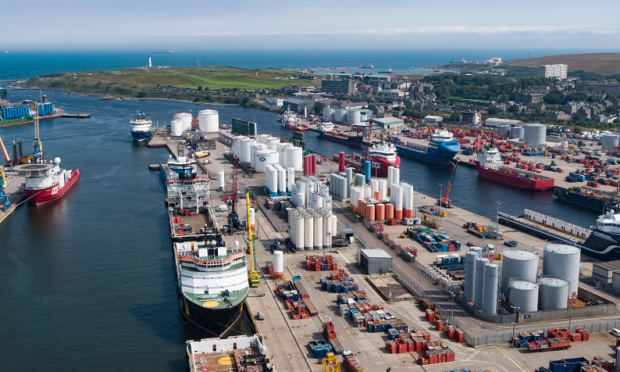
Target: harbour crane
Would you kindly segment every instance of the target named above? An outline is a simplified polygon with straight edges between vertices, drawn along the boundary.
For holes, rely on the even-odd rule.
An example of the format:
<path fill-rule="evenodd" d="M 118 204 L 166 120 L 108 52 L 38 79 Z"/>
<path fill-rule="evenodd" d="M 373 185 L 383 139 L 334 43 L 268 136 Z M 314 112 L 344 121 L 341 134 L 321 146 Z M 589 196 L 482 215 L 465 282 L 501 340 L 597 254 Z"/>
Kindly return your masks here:
<path fill-rule="evenodd" d="M 13 164 L 12 163 L 11 158 L 10 158 L 8 153 L 1 138 L 0 139 L 0 147 L 6 160 L 6 164 L 9 165 Z"/>
<path fill-rule="evenodd" d="M 238 189 L 238 167 L 239 159 L 237 155 L 235 155 L 233 161 L 233 173 L 231 197 L 230 199 L 231 203 L 231 211 L 228 215 L 228 224 L 227 226 L 230 234 L 240 228 L 241 224 L 238 215 L 237 211 Z"/>
<path fill-rule="evenodd" d="M 369 120 L 368 137 L 367 142 L 365 145 L 364 156 L 363 160 L 366 161 L 370 161 L 369 152 L 369 151 L 371 144 L 371 139 L 373 123 L 373 119 L 371 117 Z"/>
<path fill-rule="evenodd" d="M 251 287 L 258 287 L 260 283 L 261 275 L 256 269 L 256 265 L 254 255 L 254 244 L 252 232 L 252 228 L 250 218 L 250 202 L 249 193 L 246 192 L 247 210 L 247 220 L 249 236 L 249 241 L 250 263 L 250 268 L 248 276 Z"/>
<path fill-rule="evenodd" d="M 449 195 L 454 178 L 456 171 L 460 161 L 460 157 L 457 157 L 457 158 L 449 184 L 447 188 L 445 196 L 441 199 L 438 199 L 437 202 L 441 207 L 450 208 L 454 207 L 452 206 L 450 198 L 449 200 Z"/>
<path fill-rule="evenodd" d="M 34 105 L 34 110 L 35 112 L 33 117 L 34 129 L 33 152 L 33 157 L 36 158 L 43 159 L 43 154 L 42 143 L 40 139 L 39 132 L 39 123 L 38 108 L 38 104 L 35 100 Z"/>

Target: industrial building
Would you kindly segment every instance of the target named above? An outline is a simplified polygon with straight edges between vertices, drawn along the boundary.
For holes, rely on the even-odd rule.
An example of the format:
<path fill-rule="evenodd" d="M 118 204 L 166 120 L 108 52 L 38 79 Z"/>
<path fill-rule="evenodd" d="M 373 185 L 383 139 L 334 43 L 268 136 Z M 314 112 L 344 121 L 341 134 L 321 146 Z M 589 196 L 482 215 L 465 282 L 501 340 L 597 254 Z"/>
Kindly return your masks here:
<path fill-rule="evenodd" d="M 461 125 L 468 125 L 473 127 L 477 127 L 481 125 L 481 114 L 477 111 L 470 110 L 466 111 L 461 112 L 459 117 L 459 121 Z"/>
<path fill-rule="evenodd" d="M 282 98 L 265 98 L 265 102 L 273 106 L 279 107 L 283 107 L 284 99 Z"/>
<path fill-rule="evenodd" d="M 393 117 L 386 117 L 384 118 L 380 118 L 374 119 L 374 123 L 384 129 L 394 129 L 404 127 L 405 125 L 403 120 L 399 118 Z"/>
<path fill-rule="evenodd" d="M 304 100 L 292 98 L 287 99 L 283 101 L 283 106 L 285 109 L 289 109 L 294 112 L 299 113 L 303 112 L 304 108 L 307 107 L 307 102 Z"/>
<path fill-rule="evenodd" d="M 592 279 L 599 282 L 603 285 L 608 285 L 612 284 L 615 273 L 620 273 L 620 260 L 614 260 L 616 261 L 602 262 L 593 264 L 593 270 Z M 620 287 L 620 280 L 618 283 Z"/>
<path fill-rule="evenodd" d="M 434 116 L 430 115 L 425 117 L 424 116 L 423 123 L 428 124 L 435 124 L 443 122 L 443 117 L 441 116 Z"/>
<path fill-rule="evenodd" d="M 8 95 L 7 94 L 7 90 L 5 89 L 0 88 L 0 100 L 7 100 Z"/>
<path fill-rule="evenodd" d="M 507 119 L 495 118 L 489 118 L 485 120 L 484 126 L 487 127 L 493 128 L 507 125 L 513 127 L 518 125 L 522 123 L 522 121 L 520 120 Z"/>
<path fill-rule="evenodd" d="M 538 73 L 537 77 L 542 78 L 553 78 L 563 80 L 567 79 L 567 65 L 563 64 L 556 64 L 554 65 L 543 65 L 538 67 Z"/>
<path fill-rule="evenodd" d="M 343 94 L 347 95 L 355 93 L 355 84 L 353 80 L 349 79 L 326 79 L 322 81 L 322 88 L 323 92 L 334 94 Z"/>
<path fill-rule="evenodd" d="M 381 249 L 360 249 L 358 252 L 358 264 L 363 267 L 367 269 L 367 275 L 389 273 L 392 268 L 392 257 L 388 253 Z"/>

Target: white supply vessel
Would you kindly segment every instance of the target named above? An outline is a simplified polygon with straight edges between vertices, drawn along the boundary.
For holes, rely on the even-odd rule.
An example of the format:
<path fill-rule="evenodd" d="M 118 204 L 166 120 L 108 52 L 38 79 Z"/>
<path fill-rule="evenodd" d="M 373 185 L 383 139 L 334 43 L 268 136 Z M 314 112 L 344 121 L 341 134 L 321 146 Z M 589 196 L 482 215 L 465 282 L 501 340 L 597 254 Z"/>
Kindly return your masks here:
<path fill-rule="evenodd" d="M 140 142 L 152 137 L 153 136 L 152 121 L 147 119 L 145 113 L 138 112 L 136 118 L 130 121 L 131 127 L 131 134 L 134 140 Z"/>

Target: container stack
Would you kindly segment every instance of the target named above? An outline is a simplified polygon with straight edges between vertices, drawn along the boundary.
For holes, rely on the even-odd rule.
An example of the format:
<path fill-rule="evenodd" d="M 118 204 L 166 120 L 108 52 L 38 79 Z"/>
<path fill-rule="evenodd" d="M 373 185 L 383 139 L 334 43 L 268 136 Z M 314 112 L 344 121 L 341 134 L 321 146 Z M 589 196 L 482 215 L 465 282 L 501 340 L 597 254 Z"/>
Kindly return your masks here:
<path fill-rule="evenodd" d="M 343 274 L 345 274 L 340 272 L 337 274 L 330 275 L 320 279 L 321 288 L 329 292 L 342 293 L 347 293 L 355 291 L 358 291 L 359 288 L 354 279 L 348 276 L 344 277 Z M 340 278 L 335 280 L 334 277 Z"/>
<path fill-rule="evenodd" d="M 431 252 L 456 252 L 460 251 L 461 245 L 460 241 L 451 239 L 446 232 L 441 233 L 431 231 L 433 230 L 423 228 L 425 229 L 410 230 L 410 233 L 413 234 L 413 238 L 422 244 L 425 248 Z"/>
<path fill-rule="evenodd" d="M 348 277 L 348 274 L 342 269 L 338 270 L 338 266 L 337 262 L 332 255 L 325 255 L 321 256 L 315 255 L 307 255 L 305 263 L 306 269 L 312 271 L 333 271 L 337 269 L 338 273 L 331 276 L 334 279 L 338 279 Z"/>

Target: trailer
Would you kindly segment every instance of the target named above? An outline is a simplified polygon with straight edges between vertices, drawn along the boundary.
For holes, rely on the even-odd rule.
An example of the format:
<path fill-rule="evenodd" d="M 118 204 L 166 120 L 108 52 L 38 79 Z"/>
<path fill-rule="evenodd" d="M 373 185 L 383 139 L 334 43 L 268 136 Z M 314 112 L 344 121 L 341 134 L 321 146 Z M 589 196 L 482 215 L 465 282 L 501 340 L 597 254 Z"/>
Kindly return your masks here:
<path fill-rule="evenodd" d="M 334 353 L 338 355 L 342 354 L 344 350 L 343 348 L 338 340 L 337 336 L 336 338 L 329 339 L 329 342 L 332 347 Z"/>

